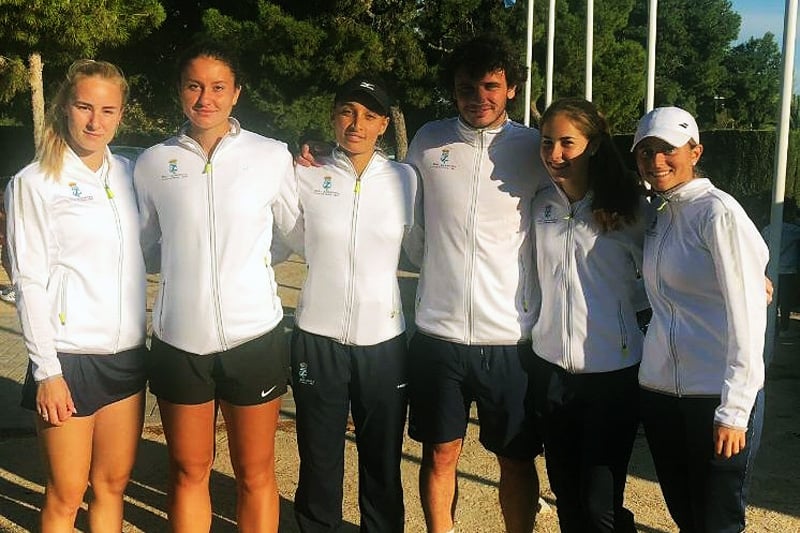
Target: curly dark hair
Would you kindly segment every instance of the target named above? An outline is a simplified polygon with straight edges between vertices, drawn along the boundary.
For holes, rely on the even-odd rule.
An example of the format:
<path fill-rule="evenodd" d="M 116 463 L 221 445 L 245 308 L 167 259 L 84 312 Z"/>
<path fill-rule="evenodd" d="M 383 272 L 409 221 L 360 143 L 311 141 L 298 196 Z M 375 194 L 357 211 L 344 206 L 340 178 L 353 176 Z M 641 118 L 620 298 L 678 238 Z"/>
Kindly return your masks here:
<path fill-rule="evenodd" d="M 588 168 L 589 188 L 593 193 L 592 208 L 595 220 L 603 232 L 618 229 L 623 225 L 634 223 L 638 216 L 641 188 L 636 174 L 626 167 L 620 154 L 612 139 L 608 123 L 592 102 L 576 97 L 558 99 L 548 107 L 542 116 L 541 126 L 557 115 L 565 115 L 579 131 L 589 139 L 590 143 L 595 143 L 596 149 L 590 158 Z"/>
<path fill-rule="evenodd" d="M 450 90 L 454 88 L 456 75 L 460 72 L 465 72 L 471 79 L 476 80 L 482 78 L 485 74 L 499 70 L 504 71 L 508 87 L 518 86 L 525 82 L 527 71 L 524 63 L 513 49 L 508 40 L 500 36 L 487 34 L 475 37 L 460 44 L 443 62 L 440 72 L 441 84 L 445 89 Z"/>

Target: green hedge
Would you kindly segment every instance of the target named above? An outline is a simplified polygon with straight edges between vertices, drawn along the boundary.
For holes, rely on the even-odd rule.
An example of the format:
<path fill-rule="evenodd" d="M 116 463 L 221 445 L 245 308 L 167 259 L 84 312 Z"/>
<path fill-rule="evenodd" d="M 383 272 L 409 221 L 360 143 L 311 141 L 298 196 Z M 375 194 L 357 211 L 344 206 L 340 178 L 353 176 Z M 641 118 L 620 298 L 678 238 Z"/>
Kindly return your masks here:
<path fill-rule="evenodd" d="M 729 193 L 739 200 L 759 227 L 768 221 L 774 170 L 774 161 L 777 136 L 775 131 L 756 131 L 718 130 L 714 131 L 701 132 L 701 143 L 704 149 L 699 166 L 717 187 Z M 800 197 L 800 131 L 791 131 L 790 135 L 786 177 L 786 197 Z M 631 168 L 635 168 L 635 162 L 630 151 L 633 135 L 615 135 L 615 141 Z"/>
<path fill-rule="evenodd" d="M 776 135 L 775 131 L 751 131 L 720 130 L 701 132 L 701 142 L 705 148 L 699 166 L 717 186 L 731 194 L 739 200 L 758 224 L 762 224 L 768 214 L 772 188 Z M 30 161 L 33 156 L 32 134 L 30 128 L 10 126 L 0 127 L 0 176 L 7 176 L 14 173 Z M 789 154 L 787 162 L 786 195 L 800 200 L 800 131 L 791 131 L 790 136 Z M 148 146 L 162 139 L 128 133 L 119 135 L 114 142 L 120 144 Z M 630 150 L 633 135 L 617 135 L 615 141 L 630 167 L 635 170 L 635 163 Z"/>

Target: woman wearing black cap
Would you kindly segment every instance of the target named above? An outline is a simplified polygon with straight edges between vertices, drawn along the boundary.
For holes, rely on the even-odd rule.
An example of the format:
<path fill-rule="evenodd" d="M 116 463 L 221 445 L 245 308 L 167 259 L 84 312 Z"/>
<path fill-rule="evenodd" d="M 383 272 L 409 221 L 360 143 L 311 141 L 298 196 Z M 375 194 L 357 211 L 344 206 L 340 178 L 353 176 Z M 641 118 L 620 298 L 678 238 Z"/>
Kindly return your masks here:
<path fill-rule="evenodd" d="M 388 126 L 390 98 L 379 81 L 358 76 L 344 84 L 336 93 L 332 115 L 337 145 L 329 156 L 318 158 L 319 166 L 296 168 L 296 181 L 300 203 L 302 232 L 294 233 L 292 247 L 306 257 L 309 271 L 297 307 L 291 350 L 293 391 L 297 410 L 297 435 L 301 464 L 294 510 L 302 532 L 335 530 L 341 525 L 344 440 L 348 411 L 352 409 L 359 459 L 359 497 L 362 532 L 402 532 L 404 527 L 404 510 L 400 471 L 401 448 L 406 412 L 406 350 L 405 327 L 396 273 L 402 240 L 412 225 L 417 176 L 412 166 L 391 161 L 375 145 Z"/>

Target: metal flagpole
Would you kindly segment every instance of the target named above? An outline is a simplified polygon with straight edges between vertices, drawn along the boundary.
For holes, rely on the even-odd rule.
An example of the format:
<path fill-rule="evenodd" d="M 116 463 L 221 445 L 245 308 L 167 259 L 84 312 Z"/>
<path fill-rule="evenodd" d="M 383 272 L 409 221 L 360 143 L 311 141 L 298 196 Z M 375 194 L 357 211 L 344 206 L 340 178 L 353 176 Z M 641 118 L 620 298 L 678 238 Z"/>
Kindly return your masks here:
<path fill-rule="evenodd" d="M 545 109 L 549 106 L 553 98 L 553 77 L 555 21 L 555 16 L 556 0 L 550 0 L 548 15 L 548 36 L 547 53 L 546 76 L 546 84 Z"/>
<path fill-rule="evenodd" d="M 533 44 L 533 24 L 534 0 L 528 0 L 527 27 L 526 63 L 527 69 L 527 74 L 525 90 L 525 100 L 524 123 L 526 126 L 530 126 L 532 89 L 531 86 L 531 71 L 533 56 L 532 52 Z"/>
<path fill-rule="evenodd" d="M 775 339 L 777 296 L 779 288 L 779 270 L 786 173 L 789 138 L 791 103 L 793 88 L 793 76 L 797 13 L 797 0 L 786 0 L 785 9 L 783 49 L 782 59 L 783 75 L 781 93 L 781 105 L 777 131 L 777 143 L 775 156 L 773 192 L 770 221 L 769 242 L 770 257 L 767 274 L 774 287 L 773 301 L 769 307 L 765 347 L 765 356 L 767 365 L 771 361 Z"/>
<path fill-rule="evenodd" d="M 585 52 L 585 99 L 592 102 L 593 82 L 593 30 L 594 8 L 594 0 L 587 0 L 586 41 Z"/>
<path fill-rule="evenodd" d="M 648 35 L 647 72 L 646 93 L 645 114 L 653 109 L 654 105 L 655 75 L 656 49 L 657 11 L 657 0 L 649 0 L 648 21 Z"/>

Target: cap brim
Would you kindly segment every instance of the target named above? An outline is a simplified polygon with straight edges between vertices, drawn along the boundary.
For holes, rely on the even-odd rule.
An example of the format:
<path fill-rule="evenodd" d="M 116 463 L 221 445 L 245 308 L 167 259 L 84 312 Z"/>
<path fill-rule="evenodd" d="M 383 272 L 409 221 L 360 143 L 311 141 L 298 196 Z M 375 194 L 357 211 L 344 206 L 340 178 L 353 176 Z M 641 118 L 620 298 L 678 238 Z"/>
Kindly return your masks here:
<path fill-rule="evenodd" d="M 691 140 L 693 136 L 670 130 L 666 130 L 655 128 L 635 137 L 630 151 L 634 151 L 637 145 L 646 138 L 655 137 L 665 142 L 674 147 L 678 147 L 682 146 Z"/>
<path fill-rule="evenodd" d="M 364 106 L 373 111 L 385 116 L 389 116 L 389 109 L 380 102 L 374 95 L 367 91 L 356 89 L 344 95 L 337 99 L 337 102 L 356 102 Z"/>

